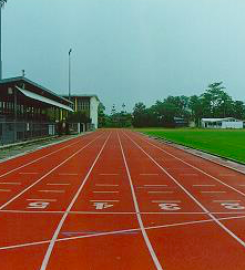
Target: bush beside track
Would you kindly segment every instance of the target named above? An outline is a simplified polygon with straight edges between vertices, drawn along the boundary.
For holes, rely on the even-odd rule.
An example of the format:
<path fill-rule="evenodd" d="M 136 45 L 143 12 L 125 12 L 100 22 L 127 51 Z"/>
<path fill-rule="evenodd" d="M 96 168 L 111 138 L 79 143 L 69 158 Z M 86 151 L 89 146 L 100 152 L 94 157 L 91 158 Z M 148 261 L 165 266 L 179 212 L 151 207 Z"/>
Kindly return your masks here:
<path fill-rule="evenodd" d="M 159 137 L 164 139 L 175 143 L 180 144 L 210 153 L 231 159 L 245 164 L 245 130 L 224 130 L 210 129 L 206 130 L 202 129 L 192 129 L 188 128 L 182 129 L 170 129 L 152 128 L 147 129 L 136 129 L 136 131 L 141 132 L 148 135 Z"/>

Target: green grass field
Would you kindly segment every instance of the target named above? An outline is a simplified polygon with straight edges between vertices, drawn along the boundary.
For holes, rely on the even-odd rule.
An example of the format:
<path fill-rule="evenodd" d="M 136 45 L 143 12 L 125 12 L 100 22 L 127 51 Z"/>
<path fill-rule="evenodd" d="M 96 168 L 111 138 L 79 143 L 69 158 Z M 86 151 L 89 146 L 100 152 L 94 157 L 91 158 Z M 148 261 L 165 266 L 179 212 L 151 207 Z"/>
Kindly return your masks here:
<path fill-rule="evenodd" d="M 137 131 L 142 132 L 149 135 L 152 135 L 164 138 L 170 141 L 203 150 L 209 153 L 217 154 L 240 162 L 245 163 L 245 130 L 221 130 L 187 129 L 160 129 L 156 128 L 150 129 L 137 129 Z"/>

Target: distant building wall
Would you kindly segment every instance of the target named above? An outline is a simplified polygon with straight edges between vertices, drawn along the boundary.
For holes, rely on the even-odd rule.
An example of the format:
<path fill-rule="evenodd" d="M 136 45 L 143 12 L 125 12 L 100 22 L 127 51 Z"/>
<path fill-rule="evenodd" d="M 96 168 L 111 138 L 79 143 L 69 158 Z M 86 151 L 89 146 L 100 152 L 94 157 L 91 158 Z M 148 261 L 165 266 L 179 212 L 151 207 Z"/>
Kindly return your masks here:
<path fill-rule="evenodd" d="M 97 130 L 98 127 L 98 112 L 99 102 L 97 98 L 95 97 L 91 97 L 90 104 L 90 117 L 92 121 L 92 123 Z"/>
<path fill-rule="evenodd" d="M 222 128 L 229 128 L 238 129 L 242 129 L 243 127 L 243 122 L 241 121 L 239 122 L 222 122 Z"/>

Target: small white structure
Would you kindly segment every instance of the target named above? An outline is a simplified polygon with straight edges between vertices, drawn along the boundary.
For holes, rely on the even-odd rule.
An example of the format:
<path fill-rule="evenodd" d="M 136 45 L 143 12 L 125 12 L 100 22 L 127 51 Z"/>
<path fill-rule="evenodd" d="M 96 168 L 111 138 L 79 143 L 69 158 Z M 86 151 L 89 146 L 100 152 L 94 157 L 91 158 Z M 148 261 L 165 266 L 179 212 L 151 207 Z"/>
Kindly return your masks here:
<path fill-rule="evenodd" d="M 244 126 L 244 122 L 241 120 L 236 119 L 232 117 L 228 117 L 226 118 L 202 118 L 201 123 L 202 127 L 205 128 L 219 128 L 224 129 L 228 128 L 235 129 L 242 129 Z"/>
<path fill-rule="evenodd" d="M 75 95 L 77 94 L 69 96 L 63 96 L 67 99 L 71 98 L 70 99 L 73 103 L 73 108 L 75 112 L 84 112 L 86 116 L 90 118 L 91 120 L 92 127 L 96 129 L 98 128 L 98 121 L 99 107 L 100 101 L 97 95 L 89 95 L 85 94 L 81 95 Z M 83 130 L 85 130 L 85 128 L 83 125 Z"/>

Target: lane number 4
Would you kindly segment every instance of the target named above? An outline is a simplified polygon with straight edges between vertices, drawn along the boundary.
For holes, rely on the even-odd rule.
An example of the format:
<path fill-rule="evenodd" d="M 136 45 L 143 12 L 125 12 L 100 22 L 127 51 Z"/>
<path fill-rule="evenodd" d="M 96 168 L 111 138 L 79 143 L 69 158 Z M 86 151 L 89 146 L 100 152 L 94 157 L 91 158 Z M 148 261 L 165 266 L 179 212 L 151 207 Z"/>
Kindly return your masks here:
<path fill-rule="evenodd" d="M 181 207 L 176 203 L 162 203 L 160 204 L 159 205 L 159 206 L 161 210 L 172 211 L 177 211 L 181 209 Z"/>

